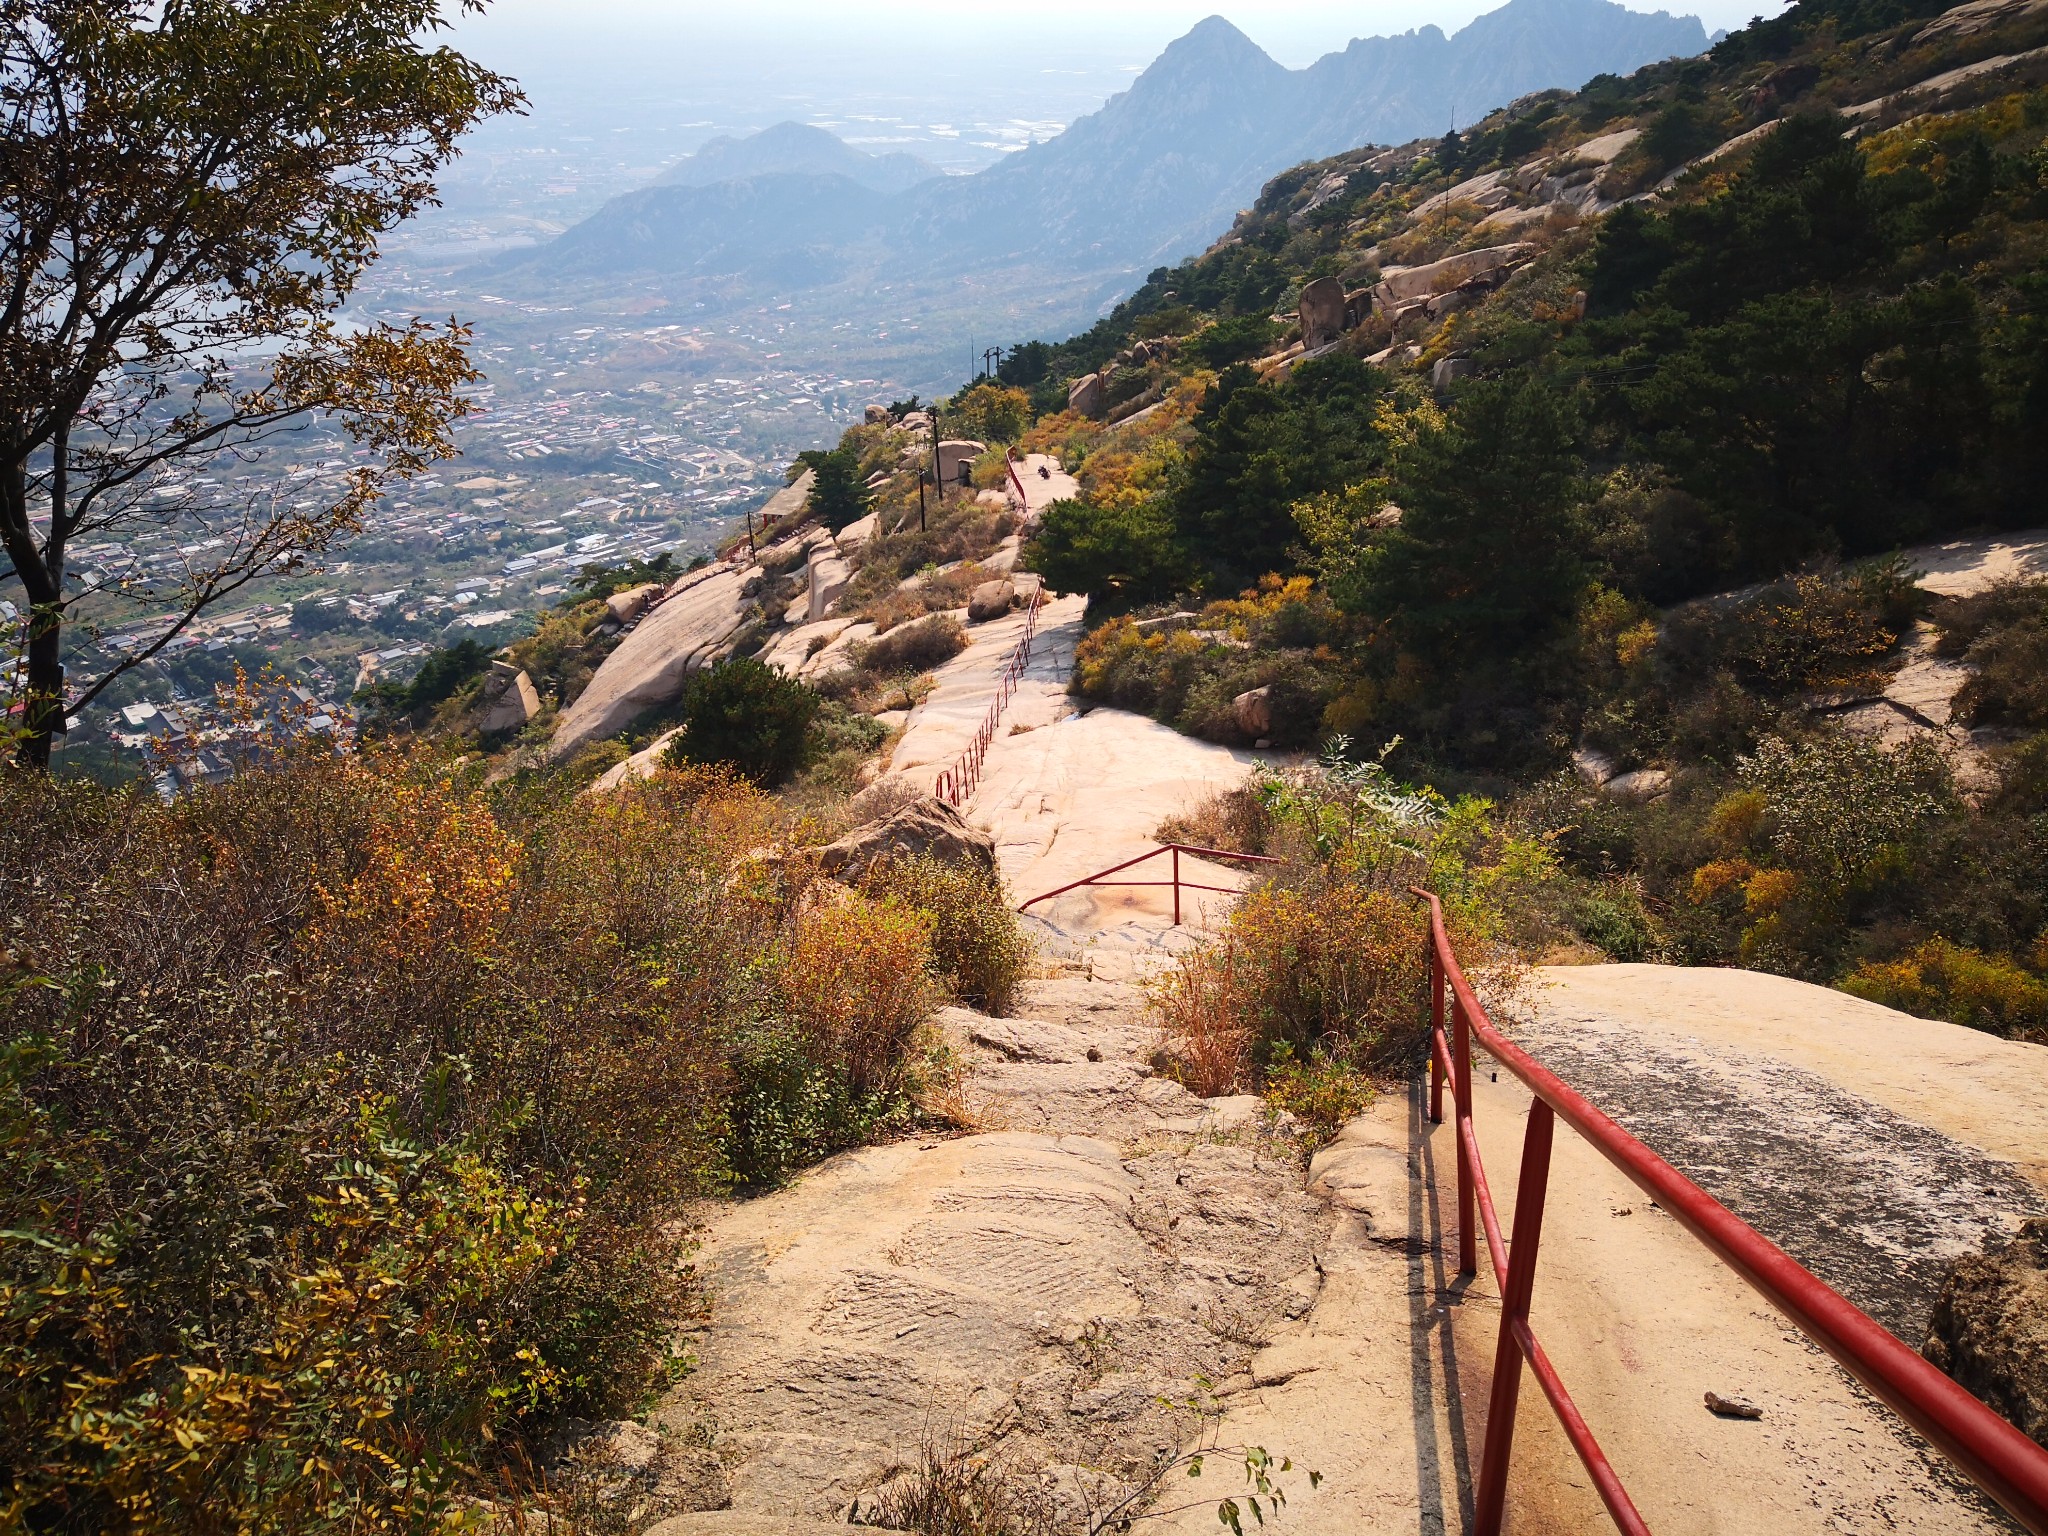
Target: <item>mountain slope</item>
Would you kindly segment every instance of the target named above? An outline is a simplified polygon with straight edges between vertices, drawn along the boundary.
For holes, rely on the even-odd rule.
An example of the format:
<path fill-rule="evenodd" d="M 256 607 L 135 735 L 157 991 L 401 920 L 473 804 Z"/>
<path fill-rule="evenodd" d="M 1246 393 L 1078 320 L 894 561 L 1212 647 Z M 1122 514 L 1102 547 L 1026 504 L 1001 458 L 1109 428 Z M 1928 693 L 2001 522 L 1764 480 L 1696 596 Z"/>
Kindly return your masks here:
<path fill-rule="evenodd" d="M 882 195 L 900 192 L 944 174 L 928 162 L 907 152 L 876 156 L 856 149 L 825 129 L 787 121 L 745 138 L 717 137 L 665 173 L 655 185 L 700 187 L 772 174 L 838 175 Z"/>
<path fill-rule="evenodd" d="M 964 251 L 983 258 L 1028 254 L 1074 262 L 1151 264 L 1196 250 L 1279 169 L 1367 142 L 1398 142 L 1447 129 L 1455 112 L 1470 120 L 1521 95 L 1704 49 L 1707 35 L 1697 18 L 1637 14 L 1607 0 L 1512 0 L 1448 39 L 1436 28 L 1360 41 L 1300 72 L 1279 66 L 1227 20 L 1212 16 L 1174 44 L 1124 93 L 1065 133 L 959 185 L 928 186 L 913 194 L 910 227 L 935 261 Z"/>
<path fill-rule="evenodd" d="M 845 275 L 848 249 L 879 225 L 889 200 L 847 177 L 830 174 L 769 174 L 702 187 L 650 187 L 615 199 L 546 248 L 546 270 L 551 277 L 584 278 L 639 273 L 726 276 L 737 273 L 780 287 L 817 286 Z"/>
<path fill-rule="evenodd" d="M 1178 258 L 1204 246 L 1277 170 L 1367 141 L 1396 142 L 1445 129 L 1454 111 L 1467 121 L 1521 94 L 1704 49 L 1707 36 L 1697 18 L 1638 14 L 1608 0 L 1512 0 L 1448 38 L 1435 28 L 1360 41 L 1302 71 L 1285 69 L 1224 18 L 1210 17 L 1172 45 L 1124 92 L 1062 133 L 974 176 L 931 179 L 898 194 L 886 209 L 858 209 L 841 196 L 802 211 L 808 250 L 843 248 L 886 222 L 889 266 L 896 273 L 934 281 L 997 265 L 1038 265 L 1105 275 Z M 716 214 L 679 181 L 799 170 L 875 187 L 881 164 L 820 131 L 789 123 L 752 139 L 709 146 L 658 184 L 615 203 L 523 263 L 538 277 L 575 272 L 674 271 L 678 260 L 634 232 Z M 742 249 L 748 242 L 705 235 L 686 242 Z M 780 265 L 763 285 L 786 290 L 791 274 Z M 598 249 L 616 236 L 616 249 L 600 259 Z"/>

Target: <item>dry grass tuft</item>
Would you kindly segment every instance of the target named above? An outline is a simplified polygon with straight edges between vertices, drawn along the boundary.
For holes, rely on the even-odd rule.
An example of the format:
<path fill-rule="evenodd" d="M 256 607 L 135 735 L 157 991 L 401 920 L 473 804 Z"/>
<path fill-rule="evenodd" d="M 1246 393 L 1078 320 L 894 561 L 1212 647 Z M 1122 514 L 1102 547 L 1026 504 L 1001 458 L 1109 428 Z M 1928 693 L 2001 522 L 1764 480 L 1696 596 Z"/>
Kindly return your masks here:
<path fill-rule="evenodd" d="M 929 1437 L 915 1466 L 897 1470 L 864 1506 L 857 1502 L 849 1523 L 918 1533 L 922 1536 L 1057 1536 L 1061 1532 L 1057 1503 L 1041 1479 L 972 1447 L 958 1444 L 942 1446 Z"/>
<path fill-rule="evenodd" d="M 1255 785 L 1248 784 L 1219 792 L 1178 815 L 1166 819 L 1153 834 L 1159 840 L 1240 853 L 1266 854 L 1278 829 L 1266 803 Z"/>

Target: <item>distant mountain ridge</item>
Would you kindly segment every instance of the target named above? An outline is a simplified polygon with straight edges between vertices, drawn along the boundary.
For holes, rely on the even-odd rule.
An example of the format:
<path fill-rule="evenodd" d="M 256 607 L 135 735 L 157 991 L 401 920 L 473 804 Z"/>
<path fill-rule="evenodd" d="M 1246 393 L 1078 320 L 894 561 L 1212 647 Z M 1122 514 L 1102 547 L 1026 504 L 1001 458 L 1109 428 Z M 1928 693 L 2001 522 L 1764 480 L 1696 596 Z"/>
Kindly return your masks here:
<path fill-rule="evenodd" d="M 1300 71 L 1278 64 L 1226 19 L 1213 15 L 1169 46 L 1131 87 L 1064 131 L 974 175 L 929 179 L 889 195 L 871 184 L 881 157 L 865 156 L 824 131 L 790 123 L 751 139 L 711 145 L 655 185 L 616 199 L 551 245 L 510 261 L 534 278 L 647 274 L 726 277 L 725 292 L 782 293 L 853 276 L 859 267 L 933 282 L 1000 268 L 1111 275 L 1168 263 L 1204 248 L 1282 169 L 1360 146 L 1435 135 L 1536 90 L 1578 87 L 1598 75 L 1705 50 L 1708 35 L 1697 17 L 1635 12 L 1609 0 L 1510 0 L 1449 37 L 1436 27 L 1356 41 Z M 737 221 L 731 229 L 692 226 L 724 217 Z M 710 187 L 676 184 L 714 174 L 721 179 Z"/>
<path fill-rule="evenodd" d="M 1436 135 L 1539 89 L 1576 88 L 1601 73 L 1629 73 L 1649 62 L 1704 51 L 1708 36 L 1699 18 L 1633 12 L 1609 0 L 1511 0 L 1448 38 L 1434 26 L 1392 37 L 1364 38 L 1300 71 L 1285 69 L 1222 16 L 1211 17 L 1171 45 L 1127 91 L 1058 136 L 974 176 L 923 190 L 909 226 L 919 243 L 942 250 L 962 241 L 985 257 L 1017 255 L 1154 264 L 1201 249 L 1279 170 L 1356 147 Z"/>
<path fill-rule="evenodd" d="M 904 153 L 877 155 L 858 150 L 825 129 L 789 121 L 742 138 L 718 137 L 668 170 L 654 185 L 702 187 L 764 175 L 839 175 L 878 194 L 898 193 L 943 174 L 937 167 L 915 155 Z"/>

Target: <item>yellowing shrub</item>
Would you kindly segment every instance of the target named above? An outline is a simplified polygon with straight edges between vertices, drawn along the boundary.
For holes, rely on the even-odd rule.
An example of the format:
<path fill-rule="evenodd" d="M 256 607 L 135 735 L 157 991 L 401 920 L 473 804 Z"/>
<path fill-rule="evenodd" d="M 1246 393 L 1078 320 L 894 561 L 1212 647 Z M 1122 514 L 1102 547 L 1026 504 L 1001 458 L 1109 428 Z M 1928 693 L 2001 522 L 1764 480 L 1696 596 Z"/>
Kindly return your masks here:
<path fill-rule="evenodd" d="M 1284 1045 L 1292 1060 L 1317 1054 L 1364 1069 L 1388 1069 L 1416 1055 L 1420 1041 L 1424 918 L 1415 902 L 1342 880 L 1328 880 L 1304 890 L 1258 887 L 1239 903 L 1217 943 L 1189 954 L 1158 993 L 1158 1008 L 1175 1057 L 1194 1090 L 1208 1097 L 1242 1088 L 1271 1062 L 1274 1048 Z"/>
<path fill-rule="evenodd" d="M 867 1093 L 900 1085 L 911 1039 L 937 1003 L 932 950 L 933 918 L 890 896 L 877 901 L 850 890 L 814 897 L 799 916 L 783 983 L 791 1012 L 809 1036 L 816 1059 L 841 1063 L 855 1092 Z"/>
<path fill-rule="evenodd" d="M 997 1017 L 1007 1014 L 1015 1004 L 1018 989 L 1028 972 L 1033 952 L 1000 881 L 970 867 L 945 864 L 928 856 L 882 862 L 861 883 L 869 896 L 895 899 L 932 919 L 933 962 L 939 979 L 963 1001 Z"/>
<path fill-rule="evenodd" d="M 1865 963 L 1839 984 L 1845 992 L 1923 1017 L 1940 1019 L 2008 1037 L 2048 1041 L 2048 980 L 2025 970 L 2009 956 L 1990 955 L 1937 937 L 1895 961 Z"/>

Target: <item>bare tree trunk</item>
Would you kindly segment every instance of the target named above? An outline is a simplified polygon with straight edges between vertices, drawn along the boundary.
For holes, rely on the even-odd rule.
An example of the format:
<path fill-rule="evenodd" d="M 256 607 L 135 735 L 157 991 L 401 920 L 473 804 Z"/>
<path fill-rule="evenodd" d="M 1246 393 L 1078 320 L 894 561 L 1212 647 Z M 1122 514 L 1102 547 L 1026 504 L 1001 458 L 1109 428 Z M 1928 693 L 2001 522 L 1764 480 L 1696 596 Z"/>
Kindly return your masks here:
<path fill-rule="evenodd" d="M 54 604 L 35 603 L 31 611 L 26 674 L 24 725 L 27 731 L 16 754 L 22 766 L 43 771 L 50 767 L 53 735 L 63 722 L 64 698 L 64 670 L 61 657 L 62 620 Z"/>
<path fill-rule="evenodd" d="M 22 766 L 46 771 L 50 763 L 53 734 L 62 723 L 64 700 L 62 650 L 61 566 L 52 567 L 38 550 L 28 516 L 24 467 L 17 461 L 0 474 L 0 539 L 29 605 L 23 721 L 27 733 L 18 746 L 17 757 Z"/>

